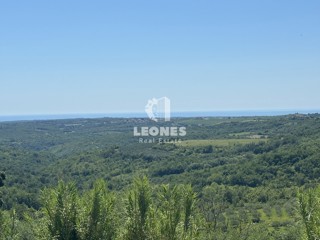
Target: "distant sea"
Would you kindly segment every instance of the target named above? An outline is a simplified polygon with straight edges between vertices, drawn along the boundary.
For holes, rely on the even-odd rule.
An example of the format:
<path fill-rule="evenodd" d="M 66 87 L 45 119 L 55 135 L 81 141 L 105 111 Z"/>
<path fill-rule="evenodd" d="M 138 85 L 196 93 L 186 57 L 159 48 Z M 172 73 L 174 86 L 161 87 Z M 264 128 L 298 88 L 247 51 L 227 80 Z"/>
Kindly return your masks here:
<path fill-rule="evenodd" d="M 303 114 L 320 113 L 320 110 L 269 110 L 271 111 L 263 110 L 250 110 L 248 111 L 216 111 L 198 112 L 194 111 L 186 112 L 175 112 L 171 113 L 171 117 L 230 117 L 253 116 L 276 116 L 292 114 L 298 113 Z M 72 119 L 87 118 L 102 118 L 106 117 L 115 118 L 147 118 L 147 115 L 144 113 L 108 113 L 102 114 L 67 114 L 45 115 L 26 115 L 4 116 L 0 116 L 0 122 L 9 121 L 21 121 L 44 120 Z"/>

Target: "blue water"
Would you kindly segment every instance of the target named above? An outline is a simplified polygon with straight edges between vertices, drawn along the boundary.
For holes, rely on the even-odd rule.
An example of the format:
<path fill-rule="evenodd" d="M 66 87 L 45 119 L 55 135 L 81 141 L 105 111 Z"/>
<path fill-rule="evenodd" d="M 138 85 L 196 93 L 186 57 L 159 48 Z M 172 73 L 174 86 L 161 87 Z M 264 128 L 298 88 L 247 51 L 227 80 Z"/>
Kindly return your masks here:
<path fill-rule="evenodd" d="M 302 114 L 315 113 L 320 113 L 320 110 L 269 110 L 271 111 L 265 110 L 250 110 L 248 111 L 218 111 L 198 112 L 194 111 L 186 112 L 175 112 L 171 113 L 171 117 L 229 117 L 252 116 L 277 116 L 298 113 Z M 105 117 L 118 118 L 147 118 L 147 115 L 144 113 L 107 113 L 105 114 L 74 114 L 40 115 L 32 115 L 0 116 L 0 122 L 9 121 L 19 121 L 42 120 L 70 119 L 83 118 L 101 118 Z"/>

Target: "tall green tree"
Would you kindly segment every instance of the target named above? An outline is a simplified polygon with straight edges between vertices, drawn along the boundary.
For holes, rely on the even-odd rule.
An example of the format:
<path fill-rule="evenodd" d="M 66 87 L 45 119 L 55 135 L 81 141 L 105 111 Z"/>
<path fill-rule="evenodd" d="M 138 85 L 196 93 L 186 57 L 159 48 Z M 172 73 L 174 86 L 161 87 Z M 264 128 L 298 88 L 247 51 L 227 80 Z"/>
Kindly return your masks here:
<path fill-rule="evenodd" d="M 135 240 L 156 239 L 156 237 L 151 233 L 153 229 L 152 227 L 153 223 L 153 213 L 151 195 L 151 188 L 148 180 L 145 176 L 141 178 L 136 178 L 134 181 L 133 188 L 128 194 L 126 205 L 126 216 L 127 220 L 125 234 L 124 238 L 128 240 Z"/>
<path fill-rule="evenodd" d="M 4 181 L 6 178 L 6 176 L 4 172 L 0 172 L 0 187 L 3 187 L 4 185 Z M 1 196 L 2 195 L 0 190 L 0 209 L 2 207 L 3 203 Z"/>
<path fill-rule="evenodd" d="M 6 176 L 4 172 L 0 172 L 0 187 L 1 187 L 5 184 L 3 182 L 6 178 Z"/>
<path fill-rule="evenodd" d="M 87 194 L 82 198 L 81 203 L 81 207 L 84 209 L 81 226 L 82 226 L 83 230 L 82 238 L 88 240 L 100 240 L 98 239 L 110 240 L 115 239 L 116 234 L 117 222 L 117 218 L 115 210 L 115 201 L 116 199 L 114 194 L 107 190 L 106 184 L 104 180 L 97 180 L 94 184 L 94 188 Z"/>
<path fill-rule="evenodd" d="M 320 186 L 316 187 L 318 188 L 313 189 L 309 189 L 306 191 L 301 191 L 299 194 L 299 204 L 300 212 L 304 226 L 305 226 L 305 233 L 307 237 L 308 240 L 316 240 L 320 239 Z"/>
<path fill-rule="evenodd" d="M 77 227 L 77 223 L 78 209 L 79 206 L 78 201 L 78 193 L 74 183 L 66 184 L 60 181 L 56 189 L 45 189 L 42 194 L 43 209 L 48 221 L 47 227 L 52 239 L 63 240 L 76 240 L 80 239 L 79 234 Z"/>
<path fill-rule="evenodd" d="M 2 213 L 1 208 L 3 204 L 3 202 L 1 198 L 1 190 L 0 193 L 0 235 L 5 235 L 4 234 L 4 222 L 5 218 L 3 212 Z M 6 178 L 4 173 L 2 172 L 0 172 L 0 187 L 2 187 L 4 185 L 3 180 L 5 180 L 5 178 Z M 0 237 L 1 240 L 1 236 Z"/>
<path fill-rule="evenodd" d="M 160 231 L 161 239 L 168 240 L 173 240 L 178 239 L 178 226 L 180 222 L 182 213 L 182 208 L 181 195 L 182 197 L 181 189 L 177 186 L 172 187 L 171 189 L 169 185 L 162 185 L 159 192 L 158 196 L 159 200 L 159 219 Z"/>
<path fill-rule="evenodd" d="M 195 212 L 196 199 L 196 195 L 193 190 L 191 186 L 192 185 L 188 185 L 183 187 L 183 212 L 184 210 L 183 218 L 184 236 L 188 236 L 192 238 L 193 239 L 197 234 L 197 228 L 195 222 L 196 213 Z"/>

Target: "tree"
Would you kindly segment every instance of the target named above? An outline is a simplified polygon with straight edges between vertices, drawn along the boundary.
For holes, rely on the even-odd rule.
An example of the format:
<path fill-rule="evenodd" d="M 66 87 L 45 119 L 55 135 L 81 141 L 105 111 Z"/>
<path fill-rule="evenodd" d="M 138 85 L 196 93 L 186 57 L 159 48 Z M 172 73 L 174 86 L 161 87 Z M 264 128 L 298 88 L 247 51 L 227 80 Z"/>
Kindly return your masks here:
<path fill-rule="evenodd" d="M 153 214 L 151 196 L 151 190 L 148 179 L 145 177 L 137 178 L 134 180 L 133 189 L 129 192 L 128 197 L 126 204 L 126 215 L 127 219 L 126 228 L 125 239 L 130 240 L 137 240 L 152 239 L 152 233 L 151 235 L 153 218 L 152 217 Z M 154 239 L 157 238 L 153 235 Z"/>
<path fill-rule="evenodd" d="M 1 172 L 0 173 L 0 187 L 4 186 L 4 185 L 3 181 L 7 178 L 6 177 L 5 173 Z"/>
<path fill-rule="evenodd" d="M 97 180 L 94 184 L 93 189 L 84 193 L 79 195 L 74 183 L 65 184 L 64 182 L 60 182 L 56 188 L 52 189 L 45 189 L 42 194 L 43 212 L 45 216 L 43 220 L 45 223 L 44 228 L 42 232 L 48 233 L 50 239 L 65 240 L 110 240 L 116 238 L 117 228 L 117 217 L 115 211 L 115 195 L 107 190 L 106 183 L 102 180 Z M 37 231 L 36 235 L 39 235 L 39 231 Z"/>
<path fill-rule="evenodd" d="M 77 230 L 78 201 L 78 194 L 74 183 L 66 184 L 60 181 L 56 189 L 45 189 L 42 194 L 42 201 L 44 208 L 44 212 L 48 220 L 48 224 L 47 227 L 52 238 L 59 240 L 75 240 L 79 239 L 79 233 Z"/>
<path fill-rule="evenodd" d="M 109 240 L 114 239 L 116 234 L 116 220 L 117 218 L 115 212 L 115 198 L 114 194 L 108 191 L 104 180 L 97 180 L 94 184 L 94 188 L 86 195 L 82 198 L 81 207 L 85 209 L 83 219 L 82 225 L 84 230 L 83 239 L 90 240 L 101 240 L 99 239 Z"/>
<path fill-rule="evenodd" d="M 176 186 L 170 188 L 170 185 L 162 185 L 159 192 L 158 196 L 160 204 L 159 210 L 159 219 L 161 239 L 169 240 L 173 240 L 178 239 L 178 226 L 181 219 L 182 211 L 181 202 L 181 198 L 182 194 L 180 189 Z"/>
<path fill-rule="evenodd" d="M 318 187 L 314 189 L 310 189 L 305 192 L 300 191 L 299 196 L 299 206 L 300 212 L 304 226 L 305 226 L 305 231 L 308 240 L 316 240 L 320 238 L 320 186 L 318 186 Z"/>
<path fill-rule="evenodd" d="M 6 177 L 5 173 L 1 172 L 0 173 L 0 187 L 3 187 L 4 186 L 4 182 L 3 182 L 6 178 Z M 0 193 L 0 209 L 2 207 L 3 203 L 2 199 L 1 198 L 1 190 Z"/>

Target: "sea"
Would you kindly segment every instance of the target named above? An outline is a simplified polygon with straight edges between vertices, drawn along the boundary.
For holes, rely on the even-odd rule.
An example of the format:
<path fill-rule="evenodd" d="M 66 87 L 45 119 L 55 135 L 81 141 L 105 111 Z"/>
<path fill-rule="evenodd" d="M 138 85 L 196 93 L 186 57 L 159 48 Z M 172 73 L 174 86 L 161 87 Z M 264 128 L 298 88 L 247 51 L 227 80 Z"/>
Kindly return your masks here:
<path fill-rule="evenodd" d="M 278 116 L 292 114 L 307 114 L 320 113 L 320 110 L 308 110 L 299 109 L 295 110 L 252 110 L 230 111 L 198 111 L 172 112 L 170 116 L 174 118 L 201 117 L 240 117 L 269 116 Z M 108 113 L 86 114 L 64 114 L 30 115 L 12 115 L 0 116 L 0 122 L 17 121 L 23 121 L 46 120 L 73 119 L 86 118 L 141 118 L 147 118 L 146 113 L 138 112 L 133 113 Z"/>

